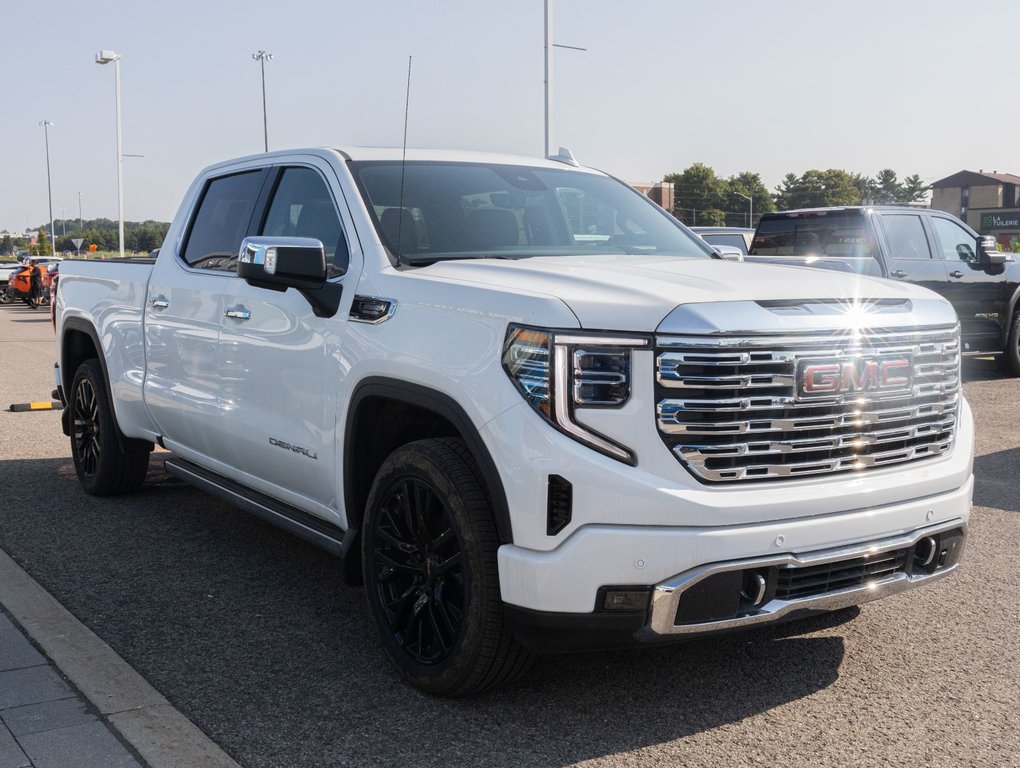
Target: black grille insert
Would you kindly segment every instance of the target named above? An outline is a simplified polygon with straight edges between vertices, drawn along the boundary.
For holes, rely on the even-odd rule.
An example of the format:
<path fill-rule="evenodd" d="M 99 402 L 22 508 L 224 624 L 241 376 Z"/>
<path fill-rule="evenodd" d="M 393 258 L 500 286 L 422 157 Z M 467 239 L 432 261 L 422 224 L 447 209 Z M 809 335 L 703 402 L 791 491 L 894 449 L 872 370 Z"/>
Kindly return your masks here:
<path fill-rule="evenodd" d="M 796 567 L 783 567 L 779 568 L 776 598 L 783 600 L 805 598 L 859 586 L 891 576 L 897 573 L 908 573 L 911 561 L 912 547 L 812 566 Z"/>

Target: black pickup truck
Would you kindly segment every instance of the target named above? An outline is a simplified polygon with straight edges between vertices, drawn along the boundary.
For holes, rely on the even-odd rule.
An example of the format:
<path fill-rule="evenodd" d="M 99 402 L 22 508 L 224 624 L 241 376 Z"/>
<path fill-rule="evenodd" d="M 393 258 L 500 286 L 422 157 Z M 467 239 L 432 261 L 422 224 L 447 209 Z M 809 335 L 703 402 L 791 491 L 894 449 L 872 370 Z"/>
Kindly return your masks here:
<path fill-rule="evenodd" d="M 788 211 L 764 214 L 757 228 L 746 260 L 805 266 L 891 278 L 916 283 L 941 294 L 953 304 L 960 319 L 964 354 L 996 355 L 1003 372 L 1020 377 L 1020 314 L 1016 305 L 1020 291 L 1020 267 L 1011 254 L 996 251 L 993 238 L 980 236 L 953 215 L 935 210 L 888 206 L 840 207 Z"/>

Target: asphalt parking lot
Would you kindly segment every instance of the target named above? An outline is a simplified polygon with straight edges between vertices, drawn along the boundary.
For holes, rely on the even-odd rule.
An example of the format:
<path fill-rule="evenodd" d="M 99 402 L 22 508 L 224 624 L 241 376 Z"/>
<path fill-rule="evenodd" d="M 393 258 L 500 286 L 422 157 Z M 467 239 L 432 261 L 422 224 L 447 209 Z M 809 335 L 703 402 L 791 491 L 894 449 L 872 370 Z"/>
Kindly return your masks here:
<path fill-rule="evenodd" d="M 154 460 L 146 488 L 135 498 L 91 499 L 79 490 L 56 412 L 0 414 L 0 547 L 243 766 L 397 765 L 590 766 L 682 765 L 881 766 L 1020 766 L 1020 382 L 1002 378 L 990 360 L 967 360 L 964 385 L 978 424 L 975 505 L 963 570 L 934 586 L 811 622 L 664 648 L 541 658 L 524 681 L 482 697 L 454 702 L 429 698 L 399 683 L 382 656 L 361 590 L 343 587 L 331 556 L 168 477 Z M 55 346 L 47 312 L 0 305 L 0 406 L 49 398 Z"/>

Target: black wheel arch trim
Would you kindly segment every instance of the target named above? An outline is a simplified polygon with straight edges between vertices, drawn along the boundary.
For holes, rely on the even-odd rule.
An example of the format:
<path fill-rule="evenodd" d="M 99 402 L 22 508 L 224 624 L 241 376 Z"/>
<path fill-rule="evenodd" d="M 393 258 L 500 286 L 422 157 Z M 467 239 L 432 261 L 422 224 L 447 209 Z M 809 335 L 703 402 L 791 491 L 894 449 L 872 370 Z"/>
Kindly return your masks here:
<path fill-rule="evenodd" d="M 61 380 L 63 385 L 63 390 L 68 401 L 68 406 L 62 412 L 62 427 L 65 435 L 70 436 L 70 400 L 74 395 L 72 386 L 75 370 L 68 370 L 64 365 L 68 331 L 81 332 L 87 335 L 91 340 L 103 373 L 103 380 L 108 400 L 113 410 L 113 418 L 119 429 L 119 424 L 117 420 L 116 403 L 113 397 L 111 384 L 103 347 L 100 341 L 98 333 L 93 324 L 83 318 L 74 317 L 63 320 L 60 347 Z M 118 438 L 124 448 L 124 441 L 148 445 L 152 450 L 152 444 L 148 441 L 129 438 L 119 433 Z"/>
<path fill-rule="evenodd" d="M 354 449 L 352 435 L 360 405 L 368 398 L 385 398 L 399 401 L 434 412 L 451 423 L 463 439 L 476 460 L 489 493 L 498 537 L 501 544 L 512 543 L 513 539 L 509 509 L 502 480 L 495 463 L 475 425 L 459 403 L 448 395 L 428 387 L 386 377 L 373 376 L 363 379 L 356 385 L 350 401 L 345 428 L 344 441 L 343 472 L 345 508 L 348 512 L 348 526 L 354 528 L 350 513 L 356 506 L 353 477 Z"/>

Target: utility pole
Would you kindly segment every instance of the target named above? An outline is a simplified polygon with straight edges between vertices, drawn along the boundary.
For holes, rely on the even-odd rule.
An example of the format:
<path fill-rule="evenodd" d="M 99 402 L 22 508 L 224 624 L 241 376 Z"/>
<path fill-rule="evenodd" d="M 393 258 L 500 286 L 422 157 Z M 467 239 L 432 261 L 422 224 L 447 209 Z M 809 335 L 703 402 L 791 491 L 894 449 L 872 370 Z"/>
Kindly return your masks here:
<path fill-rule="evenodd" d="M 53 214 L 52 201 L 52 195 L 50 165 L 50 161 L 48 143 L 48 127 L 53 126 L 53 122 L 46 120 L 38 122 L 40 126 L 44 127 L 46 154 L 47 178 L 50 227 L 51 250 L 54 256 L 56 255 L 55 246 L 55 235 Z"/>
<path fill-rule="evenodd" d="M 82 192 L 80 191 L 78 192 L 79 214 L 79 230 L 83 231 L 82 206 Z"/>
<path fill-rule="evenodd" d="M 264 151 L 268 152 L 267 110 L 266 103 L 265 76 L 265 62 L 273 59 L 273 54 L 263 50 L 260 50 L 252 54 L 252 59 L 260 62 L 261 70 L 262 93 L 264 125 Z"/>

